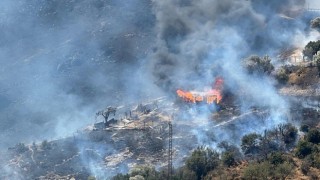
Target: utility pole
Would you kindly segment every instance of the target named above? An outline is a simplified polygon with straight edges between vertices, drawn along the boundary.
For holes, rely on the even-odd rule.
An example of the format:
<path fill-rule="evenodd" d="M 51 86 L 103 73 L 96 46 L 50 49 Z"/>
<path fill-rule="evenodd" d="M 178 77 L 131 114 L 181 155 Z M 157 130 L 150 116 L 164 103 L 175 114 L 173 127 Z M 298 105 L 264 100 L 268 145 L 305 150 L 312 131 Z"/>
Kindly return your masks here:
<path fill-rule="evenodd" d="M 173 135 L 172 128 L 172 124 L 170 120 L 168 124 L 169 126 L 169 142 L 168 157 L 168 180 L 171 180 L 172 178 L 173 171 L 172 158 L 172 153 L 173 155 L 172 148 L 172 133 Z"/>

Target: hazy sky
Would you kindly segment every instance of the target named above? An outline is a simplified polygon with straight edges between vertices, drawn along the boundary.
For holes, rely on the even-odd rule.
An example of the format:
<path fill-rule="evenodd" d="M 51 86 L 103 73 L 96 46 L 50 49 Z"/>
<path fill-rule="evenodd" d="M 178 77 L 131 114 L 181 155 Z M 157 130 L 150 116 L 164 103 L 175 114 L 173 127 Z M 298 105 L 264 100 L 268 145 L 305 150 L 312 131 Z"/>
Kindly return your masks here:
<path fill-rule="evenodd" d="M 307 4 L 308 7 L 308 4 L 310 8 L 320 8 L 320 1 L 318 0 L 306 0 Z"/>

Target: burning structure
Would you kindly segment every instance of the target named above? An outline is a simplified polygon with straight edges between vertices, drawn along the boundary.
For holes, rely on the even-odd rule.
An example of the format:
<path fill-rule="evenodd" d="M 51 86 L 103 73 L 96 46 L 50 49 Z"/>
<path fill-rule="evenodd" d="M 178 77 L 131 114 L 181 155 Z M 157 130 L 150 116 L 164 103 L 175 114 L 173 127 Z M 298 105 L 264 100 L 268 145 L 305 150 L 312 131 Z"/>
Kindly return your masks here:
<path fill-rule="evenodd" d="M 223 83 L 223 79 L 220 77 L 216 78 L 216 79 L 214 84 L 210 90 L 202 92 L 196 91 L 184 91 L 179 89 L 176 91 L 177 95 L 185 101 L 191 103 L 202 103 L 204 102 L 208 104 L 212 104 L 214 103 L 219 104 L 222 99 Z"/>

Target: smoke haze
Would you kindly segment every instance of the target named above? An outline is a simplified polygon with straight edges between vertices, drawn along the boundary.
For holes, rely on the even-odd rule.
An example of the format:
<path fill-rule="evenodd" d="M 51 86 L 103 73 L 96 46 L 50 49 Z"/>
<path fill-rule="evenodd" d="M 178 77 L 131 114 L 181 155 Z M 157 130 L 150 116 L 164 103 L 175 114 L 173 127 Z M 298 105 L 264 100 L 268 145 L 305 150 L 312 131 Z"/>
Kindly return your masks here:
<path fill-rule="evenodd" d="M 122 105 L 164 95 L 174 97 L 176 88 L 196 89 L 210 85 L 218 75 L 224 78 L 226 89 L 236 95 L 236 101 L 240 106 L 241 112 L 246 113 L 251 107 L 265 107 L 270 112 L 263 122 L 251 117 L 229 129 L 219 129 L 214 134 L 222 140 L 230 140 L 234 141 L 242 135 L 253 131 L 258 132 L 286 121 L 289 105 L 277 92 L 274 86 L 274 81 L 271 77 L 250 75 L 242 67 L 242 60 L 252 54 L 262 56 L 268 54 L 273 60 L 280 50 L 298 45 L 296 39 L 304 39 L 308 25 L 303 18 L 306 1 L 302 0 L 196 0 L 133 0 L 129 1 L 109 0 L 48 1 L 42 0 L 24 0 L 20 1 L 2 0 L 0 4 L 0 27 L 2 34 L 0 38 L 0 148 L 8 147 L 20 142 L 30 142 L 67 135 L 92 122 L 97 111 L 109 105 Z M 188 130 L 197 137 L 198 144 L 204 144 L 212 141 L 210 133 L 206 133 L 209 127 L 204 125 Z M 212 125 L 207 112 L 199 118 L 203 123 Z M 179 120 L 188 120 L 187 116 L 181 115 Z"/>

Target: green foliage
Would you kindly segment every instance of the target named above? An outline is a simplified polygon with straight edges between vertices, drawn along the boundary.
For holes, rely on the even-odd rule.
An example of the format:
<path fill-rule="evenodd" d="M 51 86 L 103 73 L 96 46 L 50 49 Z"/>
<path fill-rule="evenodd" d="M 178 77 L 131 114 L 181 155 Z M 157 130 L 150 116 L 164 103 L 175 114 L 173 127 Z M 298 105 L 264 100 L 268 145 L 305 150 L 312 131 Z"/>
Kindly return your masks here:
<path fill-rule="evenodd" d="M 253 163 L 249 164 L 247 168 L 246 167 L 243 174 L 243 178 L 246 179 L 268 179 L 268 177 L 270 173 L 271 168 L 271 164 L 267 162 L 264 162 L 260 163 Z"/>
<path fill-rule="evenodd" d="M 236 161 L 235 160 L 234 153 L 229 151 L 225 151 L 227 152 L 223 152 L 222 155 L 221 159 L 224 165 L 228 166 L 229 167 L 235 164 Z"/>
<path fill-rule="evenodd" d="M 241 159 L 242 159 L 242 153 L 241 153 L 239 148 L 237 146 L 227 143 L 229 142 L 223 141 L 218 144 L 218 149 L 219 147 L 222 151 L 223 149 L 223 152 L 227 152 L 232 153 L 234 158 L 235 162 Z"/>
<path fill-rule="evenodd" d="M 269 162 L 273 165 L 277 165 L 281 164 L 285 161 L 284 157 L 283 157 L 281 152 L 275 152 L 271 153 L 271 154 L 269 158 Z"/>
<path fill-rule="evenodd" d="M 154 167 L 146 166 L 137 166 L 133 168 L 130 173 L 130 177 L 134 177 L 137 176 L 137 177 L 141 176 L 145 178 L 146 179 L 150 179 L 150 180 L 154 179 L 158 179 L 157 178 L 159 174 L 155 169 Z"/>
<path fill-rule="evenodd" d="M 286 179 L 286 177 L 290 175 L 293 170 L 294 166 L 293 168 L 293 165 L 287 162 L 284 162 L 284 163 L 277 165 L 274 172 L 274 177 L 277 179 Z"/>
<path fill-rule="evenodd" d="M 284 68 L 282 67 L 278 69 L 276 73 L 276 79 L 277 79 L 279 83 L 284 84 L 286 84 L 288 82 L 289 78 L 289 76 L 287 70 Z"/>
<path fill-rule="evenodd" d="M 316 129 L 312 129 L 307 133 L 306 138 L 306 140 L 309 142 L 316 144 L 320 143 L 320 131 Z"/>
<path fill-rule="evenodd" d="M 320 40 L 316 41 L 311 41 L 306 45 L 304 51 L 303 49 L 303 54 L 309 58 L 310 59 L 312 59 L 313 55 L 315 55 L 317 52 L 318 51 L 320 50 Z"/>
<path fill-rule="evenodd" d="M 89 180 L 95 180 L 97 179 L 93 176 L 90 176 L 86 179 Z M 120 180 L 120 179 L 119 178 L 119 180 Z"/>
<path fill-rule="evenodd" d="M 295 153 L 297 157 L 302 158 L 303 158 L 312 153 L 313 146 L 310 142 L 304 141 L 299 141 L 297 146 L 296 151 Z"/>
<path fill-rule="evenodd" d="M 244 66 L 250 74 L 260 74 L 258 75 L 265 74 L 269 74 L 274 70 L 274 66 L 272 65 L 271 60 L 268 55 L 261 58 L 260 57 L 256 55 L 253 55 L 248 58 L 244 60 L 243 65 L 244 63 Z"/>
<path fill-rule="evenodd" d="M 179 179 L 188 180 L 192 180 L 197 179 L 197 177 L 195 173 L 195 172 L 192 171 L 185 167 L 181 167 L 183 168 L 178 169 L 173 177 L 174 180 L 181 180 Z"/>
<path fill-rule="evenodd" d="M 284 142 L 286 144 L 291 144 L 295 142 L 296 142 L 298 133 L 298 131 L 296 127 L 289 123 L 290 124 L 285 124 L 283 127 L 283 129 L 281 133 L 282 133 Z"/>
<path fill-rule="evenodd" d="M 315 63 L 318 69 L 319 77 L 320 75 L 320 55 L 319 50 L 316 55 L 314 57 Z"/>
<path fill-rule="evenodd" d="M 188 168 L 196 173 L 197 179 L 199 179 L 200 180 L 202 176 L 204 176 L 210 171 L 214 169 L 218 166 L 219 162 L 219 154 L 215 151 L 209 148 L 201 146 L 202 147 L 199 147 L 195 150 L 192 153 L 191 157 L 190 157 L 186 160 L 186 164 L 187 168 Z"/>
<path fill-rule="evenodd" d="M 320 168 L 320 153 L 319 153 L 314 150 L 313 151 L 311 155 L 310 155 L 306 158 L 309 163 L 310 163 L 312 167 L 319 168 Z"/>
<path fill-rule="evenodd" d="M 243 136 L 242 139 L 241 148 L 245 155 L 246 154 L 256 154 L 260 152 L 260 144 L 262 136 L 258 134 L 254 133 L 253 133 Z"/>

